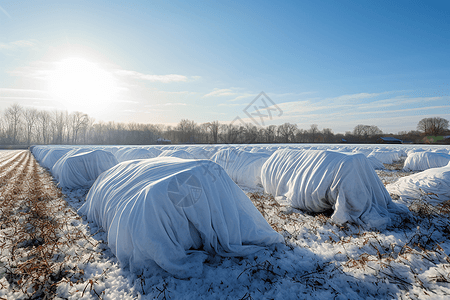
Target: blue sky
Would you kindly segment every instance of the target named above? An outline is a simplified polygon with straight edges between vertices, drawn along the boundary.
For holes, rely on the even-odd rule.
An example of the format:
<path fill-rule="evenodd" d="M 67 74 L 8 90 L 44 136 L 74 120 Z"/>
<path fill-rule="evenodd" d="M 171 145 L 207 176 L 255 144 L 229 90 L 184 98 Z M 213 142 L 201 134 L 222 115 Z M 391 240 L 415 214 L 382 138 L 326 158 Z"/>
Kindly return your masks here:
<path fill-rule="evenodd" d="M 306 130 L 313 124 L 341 133 L 351 130 L 358 124 L 377 125 L 386 133 L 415 129 L 419 120 L 426 117 L 439 116 L 450 120 L 450 55 L 450 1 L 242 1 L 233 3 L 226 1 L 0 1 L 0 110 L 14 103 L 43 109 L 66 109 L 86 112 L 98 121 L 112 121 L 175 124 L 185 117 L 199 123 L 211 121 L 230 122 L 238 117 L 248 122 L 244 109 L 263 90 L 284 113 L 266 119 L 265 124 L 293 123 Z"/>

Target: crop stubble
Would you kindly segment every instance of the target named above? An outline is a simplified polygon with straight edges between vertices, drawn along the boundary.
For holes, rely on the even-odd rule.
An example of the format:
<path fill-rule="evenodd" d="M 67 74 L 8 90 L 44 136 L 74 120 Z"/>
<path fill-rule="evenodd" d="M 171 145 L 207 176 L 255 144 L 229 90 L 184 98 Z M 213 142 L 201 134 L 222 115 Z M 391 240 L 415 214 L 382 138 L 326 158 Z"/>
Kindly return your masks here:
<path fill-rule="evenodd" d="M 71 220 L 79 218 L 74 211 L 67 206 L 62 193 L 55 185 L 50 174 L 41 168 L 29 151 L 11 151 L 0 156 L 0 249 L 1 253 L 0 272 L 0 289 L 9 288 L 27 298 L 54 298 L 58 282 L 70 280 L 74 282 L 84 273 L 77 266 L 70 263 L 68 250 L 81 239 L 86 239 L 85 235 L 74 227 L 69 230 L 62 228 L 68 226 Z"/>

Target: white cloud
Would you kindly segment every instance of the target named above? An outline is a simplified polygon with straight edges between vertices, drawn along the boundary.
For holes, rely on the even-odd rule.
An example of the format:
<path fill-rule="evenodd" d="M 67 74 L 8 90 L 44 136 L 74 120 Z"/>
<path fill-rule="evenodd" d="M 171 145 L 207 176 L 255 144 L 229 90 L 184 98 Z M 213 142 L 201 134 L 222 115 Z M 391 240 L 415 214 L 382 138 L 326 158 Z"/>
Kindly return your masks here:
<path fill-rule="evenodd" d="M 376 97 L 375 94 L 371 94 L 359 93 L 361 94 L 350 95 L 346 95 L 334 98 L 319 99 L 317 98 L 305 100 L 281 103 L 277 104 L 283 111 L 286 117 L 295 115 L 302 116 L 310 116 L 312 112 L 320 112 L 319 115 L 325 115 L 329 116 L 336 115 L 345 116 L 363 114 L 388 113 L 391 111 L 396 112 L 400 111 L 394 107 L 406 107 L 412 104 L 422 104 L 442 100 L 442 97 L 423 97 L 409 98 L 405 96 L 402 96 L 379 100 L 374 100 L 367 103 L 351 103 L 354 101 L 348 101 L 351 99 L 367 99 L 362 95 L 368 95 L 373 98 Z M 381 95 L 386 93 L 380 93 L 376 95 Z M 343 100 L 338 102 L 337 99 Z M 410 106 L 408 109 L 412 109 Z"/>
<path fill-rule="evenodd" d="M 31 62 L 29 66 L 20 67 L 14 70 L 9 72 L 11 75 L 16 76 L 32 78 L 36 79 L 45 80 L 52 74 L 52 71 L 55 67 L 55 63 L 40 61 L 33 61 L 35 62 Z"/>
<path fill-rule="evenodd" d="M 2 88 L 0 88 L 0 111 L 13 103 L 17 103 L 24 107 L 33 107 L 39 109 L 51 110 L 58 109 L 64 109 L 59 104 L 52 99 L 47 91 L 31 89 Z"/>
<path fill-rule="evenodd" d="M 242 103 L 222 103 L 218 104 L 218 106 L 231 107 L 241 106 L 245 106 L 248 104 Z"/>
<path fill-rule="evenodd" d="M 152 82 L 160 82 L 164 83 L 175 82 L 184 82 L 188 81 L 188 77 L 183 75 L 174 74 L 164 75 L 154 75 L 144 74 L 136 71 L 124 70 L 117 70 L 116 69 L 115 74 L 136 79 L 145 80 Z"/>
<path fill-rule="evenodd" d="M 137 114 L 142 114 L 140 113 L 149 114 L 154 114 L 156 112 L 169 112 L 169 110 L 157 109 L 151 109 L 151 111 L 135 110 L 131 109 L 127 109 L 122 112 Z"/>
<path fill-rule="evenodd" d="M 169 106 L 187 106 L 187 103 L 173 103 L 169 102 L 169 103 L 156 104 L 150 105 L 144 105 L 147 107 L 152 107 Z"/>
<path fill-rule="evenodd" d="M 114 102 L 121 103 L 125 103 L 136 104 L 140 103 L 138 101 L 130 100 L 117 100 Z"/>
<path fill-rule="evenodd" d="M 25 89 L 7 88 L 0 88 L 0 95 L 19 95 L 28 94 L 26 95 L 35 94 L 40 94 L 40 95 L 44 94 L 48 94 L 48 92 L 47 91 L 31 89 Z"/>
<path fill-rule="evenodd" d="M 32 100 L 37 101 L 50 101 L 51 99 L 46 91 L 30 89 L 24 89 L 4 88 L 0 88 L 0 98 L 1 100 L 12 101 L 21 101 L 19 102 Z"/>
<path fill-rule="evenodd" d="M 252 98 L 256 97 L 255 94 L 253 94 L 245 93 L 245 94 L 238 96 L 233 99 L 229 100 L 230 102 L 234 102 L 239 100 L 248 98 Z"/>
<path fill-rule="evenodd" d="M 51 98 L 43 98 L 27 97 L 18 97 L 20 96 L 14 97 L 6 97 L 0 96 L 0 99 L 7 100 L 40 100 L 44 101 L 51 100 Z"/>
<path fill-rule="evenodd" d="M 222 89 L 214 88 L 213 91 L 203 96 L 204 97 L 217 97 L 230 96 L 234 96 L 234 98 L 226 101 L 235 102 L 243 99 L 247 99 L 252 100 L 259 95 L 261 91 L 255 92 L 249 92 L 242 88 L 234 87 L 226 89 Z M 280 94 L 272 93 L 266 93 L 272 99 L 278 99 L 288 97 L 298 97 L 313 94 L 316 92 L 303 92 L 299 93 L 284 93 Z"/>
<path fill-rule="evenodd" d="M 103 66 L 100 67 L 110 74 L 115 75 L 119 77 L 126 77 L 124 78 L 143 80 L 153 82 L 160 82 L 164 83 L 177 82 L 185 82 L 189 80 L 187 76 L 175 74 L 163 75 L 155 75 L 145 74 L 135 71 L 119 69 L 114 69 L 106 68 Z M 46 80 L 54 71 L 60 62 L 34 61 L 28 66 L 18 68 L 13 71 L 9 72 L 12 75 L 17 76 L 28 77 L 37 79 Z M 121 82 L 126 86 L 132 86 L 132 85 Z M 188 93 L 186 92 L 173 92 L 176 93 Z"/>
<path fill-rule="evenodd" d="M 214 97 L 231 96 L 238 94 L 231 89 L 221 89 L 215 88 L 213 91 L 203 96 L 204 97 Z"/>
<path fill-rule="evenodd" d="M 184 91 L 166 91 L 154 89 L 152 89 L 151 92 L 156 94 L 163 95 L 193 95 L 197 94 L 196 92 Z"/>
<path fill-rule="evenodd" d="M 448 118 L 450 105 L 447 104 L 446 97 L 412 97 L 407 94 L 393 97 L 381 98 L 383 95 L 396 93 L 398 92 L 385 92 L 383 93 L 361 93 L 353 95 L 347 95 L 331 98 L 313 98 L 304 100 L 278 103 L 276 104 L 283 112 L 283 116 L 273 116 L 269 123 L 278 125 L 287 122 L 298 125 L 301 128 L 308 129 L 311 124 L 318 124 L 322 128 L 332 128 L 334 132 L 343 132 L 347 130 L 351 130 L 358 124 L 377 125 L 386 132 L 397 132 L 403 130 L 410 130 L 415 129 L 416 124 L 421 118 L 435 114 L 440 114 L 441 117 Z M 251 122 L 242 116 L 240 116 L 245 121 Z"/>
<path fill-rule="evenodd" d="M 354 100 L 368 99 L 377 97 L 385 93 L 359 93 L 357 94 L 344 95 L 334 98 L 333 99 L 333 100 L 341 102 L 356 101 Z"/>
<path fill-rule="evenodd" d="M 0 43 L 0 51 L 1 49 L 8 50 L 13 50 L 19 48 L 28 48 L 33 47 L 37 45 L 37 41 L 35 40 L 17 40 L 19 41 L 15 41 L 7 43 Z"/>
<path fill-rule="evenodd" d="M 166 103 L 163 105 L 168 106 L 185 106 L 188 104 L 184 103 Z"/>

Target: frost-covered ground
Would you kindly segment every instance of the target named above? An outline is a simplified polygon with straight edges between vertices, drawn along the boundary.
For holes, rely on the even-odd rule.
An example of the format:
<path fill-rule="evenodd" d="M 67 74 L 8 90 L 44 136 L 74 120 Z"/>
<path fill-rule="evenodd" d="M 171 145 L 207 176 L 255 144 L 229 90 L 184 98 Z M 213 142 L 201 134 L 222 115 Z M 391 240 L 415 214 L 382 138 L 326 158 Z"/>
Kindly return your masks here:
<path fill-rule="evenodd" d="M 72 270 L 56 286 L 55 295 L 62 299 L 285 299 L 448 299 L 450 295 L 450 226 L 449 216 L 450 204 L 446 202 L 438 207 L 431 207 L 419 199 L 411 205 L 412 217 L 406 219 L 400 224 L 394 224 L 382 232 L 368 231 L 351 224 L 340 226 L 332 223 L 329 218 L 330 213 L 314 214 L 279 206 L 272 196 L 264 194 L 262 188 L 251 189 L 242 187 L 258 209 L 273 228 L 284 236 L 285 244 L 266 249 L 248 257 L 232 258 L 210 256 L 205 263 L 203 273 L 199 278 L 178 279 L 161 270 L 157 273 L 144 272 L 140 274 L 133 274 L 127 269 L 122 268 L 106 243 L 106 233 L 68 209 L 64 214 L 65 226 L 61 226 L 59 236 L 64 237 L 76 236 L 74 243 L 67 243 L 62 248 L 65 256 L 52 258 L 57 262 L 64 262 L 64 270 Z M 4 269 L 8 254 L 2 252 L 2 261 L 0 275 L 0 299 L 27 299 L 27 293 L 16 288 Z M 387 170 L 376 171 L 385 185 L 413 173 L 401 171 L 402 161 L 387 166 Z M 65 200 L 76 211 L 83 203 L 88 189 L 64 190 Z"/>

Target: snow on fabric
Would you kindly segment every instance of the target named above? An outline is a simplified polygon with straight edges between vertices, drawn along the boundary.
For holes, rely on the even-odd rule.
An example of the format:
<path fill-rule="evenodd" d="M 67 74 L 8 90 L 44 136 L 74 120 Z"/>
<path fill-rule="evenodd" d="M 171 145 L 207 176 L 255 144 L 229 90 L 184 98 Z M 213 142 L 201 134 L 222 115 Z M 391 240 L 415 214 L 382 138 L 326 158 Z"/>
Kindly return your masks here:
<path fill-rule="evenodd" d="M 225 150 L 221 150 L 214 155 L 211 160 L 219 164 L 236 183 L 247 187 L 256 188 L 258 184 L 262 184 L 261 179 L 261 167 L 270 156 L 270 154 L 258 152 L 259 153 L 252 153 L 231 148 Z"/>
<path fill-rule="evenodd" d="M 400 196 L 402 201 L 409 205 L 412 201 L 421 199 L 426 201 L 433 205 L 439 204 L 450 199 L 450 164 L 446 165 L 445 167 L 433 168 L 411 175 L 400 178 L 399 180 L 386 186 L 386 189 L 392 194 Z"/>
<path fill-rule="evenodd" d="M 93 151 L 77 153 L 66 157 L 60 162 L 58 162 L 58 167 L 52 171 L 54 171 L 54 176 L 58 178 L 59 186 L 63 188 L 75 188 L 90 187 L 99 175 L 119 163 L 113 154 L 107 151 L 101 150 L 93 150 Z"/>
<path fill-rule="evenodd" d="M 365 156 L 361 154 L 348 155 L 331 151 L 315 150 L 285 150 L 277 150 L 264 164 L 261 172 L 262 182 L 265 192 L 272 194 L 280 203 L 294 207 L 315 212 L 320 212 L 330 209 L 334 210 L 332 220 L 337 223 L 354 222 L 369 228 L 383 229 L 390 223 L 391 219 L 401 214 L 408 213 L 408 209 L 404 206 L 395 204 Z"/>
<path fill-rule="evenodd" d="M 432 168 L 436 168 L 446 166 L 450 161 L 450 155 L 444 153 L 436 152 L 417 152 L 409 155 L 405 161 L 404 170 L 409 171 L 421 171 L 426 170 Z"/>
<path fill-rule="evenodd" d="M 173 157 L 185 159 L 194 159 L 194 156 L 188 152 L 184 150 L 165 150 L 157 157 Z"/>
<path fill-rule="evenodd" d="M 127 160 L 144 159 L 154 158 L 158 155 L 156 155 L 151 151 L 146 149 L 140 148 L 132 148 L 120 153 L 118 156 L 116 155 L 117 160 L 120 162 L 127 161 Z"/>
<path fill-rule="evenodd" d="M 265 246 L 275 243 L 281 243 L 285 240 L 272 229 L 244 193 L 226 174 L 219 165 L 207 160 L 186 160 L 177 158 L 165 157 L 146 160 L 137 160 L 121 163 L 100 175 L 90 190 L 85 203 L 79 210 L 80 214 L 87 215 L 88 219 L 103 227 L 108 234 L 108 244 L 121 263 L 135 271 L 145 266 L 150 268 L 156 264 L 175 276 L 183 278 L 198 276 L 202 273 L 205 252 L 225 256 L 244 256 L 260 250 Z"/>

